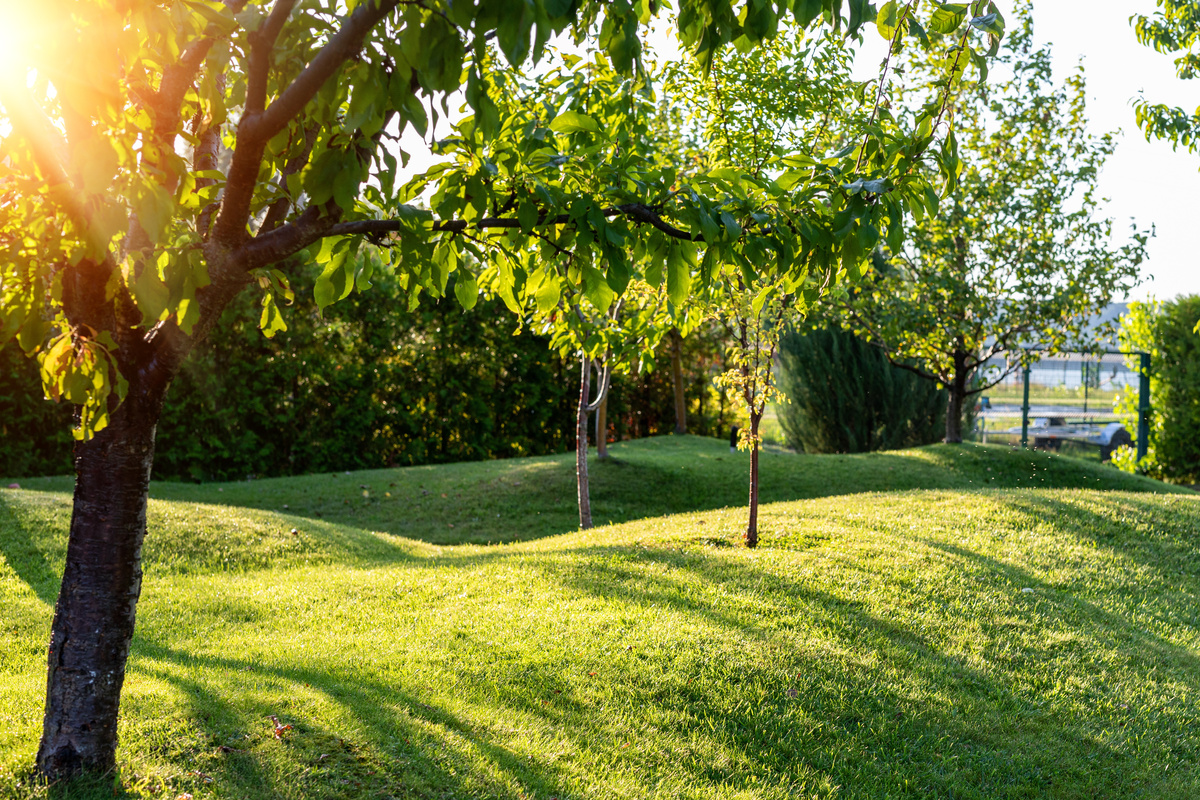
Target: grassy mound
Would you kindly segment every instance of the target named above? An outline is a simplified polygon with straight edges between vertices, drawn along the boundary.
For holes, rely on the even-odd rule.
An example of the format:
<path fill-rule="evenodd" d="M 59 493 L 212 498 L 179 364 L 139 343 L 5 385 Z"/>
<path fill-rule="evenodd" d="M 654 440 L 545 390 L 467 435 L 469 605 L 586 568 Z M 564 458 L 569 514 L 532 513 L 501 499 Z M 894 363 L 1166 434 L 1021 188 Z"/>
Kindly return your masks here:
<path fill-rule="evenodd" d="M 153 483 L 151 498 L 268 511 L 305 520 L 336 523 L 438 544 L 518 542 L 571 532 L 578 527 L 573 453 L 557 456 L 207 484 Z M 760 495 L 762 503 L 869 492 L 892 492 L 918 489 L 1039 488 L 1084 488 L 1155 492 L 1187 491 L 1100 464 L 1044 452 L 1014 450 L 1003 445 L 933 445 L 904 451 L 852 455 L 810 456 L 775 450 L 762 455 Z M 597 524 L 616 523 L 683 512 L 741 506 L 747 503 L 749 456 L 716 439 L 668 436 L 621 443 L 611 447 L 612 459 L 590 463 L 593 516 Z M 69 478 L 43 478 L 20 481 L 27 488 L 70 493 Z M 215 521 L 204 530 L 224 529 L 225 523 Z M 173 528 L 150 521 L 151 530 Z M 189 546 L 181 541 L 173 549 Z"/>
<path fill-rule="evenodd" d="M 156 485 L 147 550 L 147 577 L 127 683 L 119 758 L 127 791 L 134 796 L 407 798 L 1190 797 L 1200 796 L 1200 604 L 1200 504 L 1194 496 L 1130 491 L 1163 487 L 1070 459 L 968 447 L 855 457 L 773 456 L 764 468 L 772 496 L 810 497 L 765 508 L 761 549 L 734 547 L 744 522 L 742 503 L 745 459 L 699 439 L 623 445 L 598 471 L 607 514 L 638 515 L 688 500 L 703 510 L 550 537 L 570 522 L 550 488 L 568 467 L 557 458 L 208 486 Z M 0 797 L 45 797 L 25 770 L 40 729 L 45 647 L 70 500 L 49 481 L 0 497 Z M 495 540 L 530 539 L 500 546 L 445 545 L 453 540 L 486 540 L 484 525 L 460 524 L 488 509 Z M 113 796 L 108 786 L 51 791 L 57 796 Z M 269 714 L 292 727 L 276 739 Z"/>

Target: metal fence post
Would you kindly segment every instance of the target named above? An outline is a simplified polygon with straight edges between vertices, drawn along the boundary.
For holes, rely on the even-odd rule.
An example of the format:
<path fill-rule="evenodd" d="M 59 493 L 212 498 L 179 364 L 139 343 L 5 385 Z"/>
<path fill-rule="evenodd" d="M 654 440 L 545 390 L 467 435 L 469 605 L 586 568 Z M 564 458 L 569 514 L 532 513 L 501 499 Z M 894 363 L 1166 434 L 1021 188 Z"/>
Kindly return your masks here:
<path fill-rule="evenodd" d="M 1150 402 L 1150 354 L 1142 352 L 1140 356 L 1138 431 L 1136 446 L 1138 462 L 1146 456 L 1148 451 L 1151 407 Z"/>
<path fill-rule="evenodd" d="M 1022 412 L 1021 435 L 1021 448 L 1028 448 L 1029 409 L 1030 383 L 1030 377 L 1031 367 L 1027 364 L 1023 370 L 1023 397 Z"/>

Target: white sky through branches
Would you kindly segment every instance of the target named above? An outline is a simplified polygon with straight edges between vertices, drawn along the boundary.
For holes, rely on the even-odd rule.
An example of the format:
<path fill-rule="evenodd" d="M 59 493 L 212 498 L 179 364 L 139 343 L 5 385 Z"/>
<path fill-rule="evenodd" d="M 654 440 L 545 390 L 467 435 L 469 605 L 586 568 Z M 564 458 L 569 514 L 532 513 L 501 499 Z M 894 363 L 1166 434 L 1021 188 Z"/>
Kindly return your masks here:
<path fill-rule="evenodd" d="M 1132 292 L 1130 299 L 1170 298 L 1180 294 L 1200 293 L 1200 258 L 1194 237 L 1200 225 L 1196 214 L 1200 199 L 1200 154 L 1173 151 L 1169 142 L 1147 142 L 1136 123 L 1132 102 L 1142 90 L 1149 100 L 1195 109 L 1200 81 L 1181 81 L 1175 76 L 1172 56 L 1138 45 L 1129 19 L 1132 15 L 1153 13 L 1155 0 L 1035 0 L 1033 7 L 1035 43 L 1050 43 L 1056 82 L 1060 82 L 1082 62 L 1087 80 L 1088 117 L 1093 134 L 1119 131 L 1116 150 L 1106 164 L 1100 180 L 1100 195 L 1110 199 L 1103 213 L 1115 219 L 1114 232 L 1118 242 L 1126 241 L 1132 217 L 1142 229 L 1155 225 L 1156 235 L 1148 244 L 1149 259 L 1142 267 L 1144 282 Z M 886 46 L 879 35 L 869 31 L 855 67 L 860 78 L 875 76 Z M 1014 2 L 999 2 L 1012 25 Z"/>
<path fill-rule="evenodd" d="M 1139 45 L 1129 22 L 1130 15 L 1153 13 L 1156 0 L 1036 0 L 1034 7 L 1035 41 L 1051 43 L 1056 82 L 1060 82 L 1082 62 L 1088 82 L 1088 116 L 1093 134 L 1121 131 L 1115 153 L 1107 162 L 1100 180 L 1100 194 L 1110 199 L 1103 212 L 1115 220 L 1114 233 L 1118 242 L 1126 241 L 1131 221 L 1142 229 L 1155 225 L 1156 235 L 1148 244 L 1149 259 L 1142 267 L 1144 282 L 1133 291 L 1129 299 L 1170 298 L 1180 294 L 1200 294 L 1200 255 L 1194 238 L 1200 227 L 1200 154 L 1172 150 L 1171 144 L 1160 141 L 1147 142 L 1136 124 L 1132 101 L 1143 91 L 1149 100 L 1192 109 L 1197 106 L 1200 81 L 1181 81 L 1175 77 L 1173 57 Z M 886 42 L 873 30 L 868 30 L 856 64 L 858 78 L 877 77 Z M 666 19 L 656 20 L 650 42 L 661 58 L 673 58 L 679 53 L 673 37 L 666 34 Z M 426 168 L 432 162 L 427 148 L 410 130 L 403 138 L 403 148 L 414 156 L 407 172 Z M 998 0 L 1011 25 L 1015 16 L 1013 0 Z M 452 114 L 462 100 L 451 99 Z"/>

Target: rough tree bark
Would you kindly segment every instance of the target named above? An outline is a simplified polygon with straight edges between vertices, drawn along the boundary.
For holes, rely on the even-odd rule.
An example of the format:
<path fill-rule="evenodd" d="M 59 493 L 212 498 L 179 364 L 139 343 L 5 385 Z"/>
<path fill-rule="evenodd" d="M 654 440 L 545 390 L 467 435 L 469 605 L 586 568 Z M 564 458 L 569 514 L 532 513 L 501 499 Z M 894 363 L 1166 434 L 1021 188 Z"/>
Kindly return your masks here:
<path fill-rule="evenodd" d="M 968 389 L 968 371 L 966 365 L 968 354 L 963 351 L 955 351 L 953 355 L 954 367 L 953 380 L 949 388 L 949 395 L 946 418 L 946 428 L 945 443 L 962 443 L 962 413 Z"/>
<path fill-rule="evenodd" d="M 679 435 L 687 434 L 686 405 L 686 400 L 682 366 L 682 337 L 677 328 L 672 328 L 668 334 L 671 345 L 671 362 L 674 394 L 675 412 L 675 421 L 674 434 Z"/>
<path fill-rule="evenodd" d="M 75 445 L 76 490 L 63 581 L 55 612 L 48 655 L 47 704 L 37 763 L 42 772 L 53 777 L 86 771 L 110 772 L 115 766 L 117 713 L 141 586 L 141 550 L 146 528 L 146 498 L 153 456 L 156 426 L 162 403 L 162 390 L 131 387 L 131 398 L 115 412 L 108 427 L 90 440 Z"/>

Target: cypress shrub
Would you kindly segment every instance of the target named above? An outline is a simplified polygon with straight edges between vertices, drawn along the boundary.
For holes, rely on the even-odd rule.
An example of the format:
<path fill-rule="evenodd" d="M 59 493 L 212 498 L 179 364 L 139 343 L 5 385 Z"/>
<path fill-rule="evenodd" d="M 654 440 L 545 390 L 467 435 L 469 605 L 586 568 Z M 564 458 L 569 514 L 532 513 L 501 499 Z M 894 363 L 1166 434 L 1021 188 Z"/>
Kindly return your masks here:
<path fill-rule="evenodd" d="M 937 442 L 944 436 L 947 393 L 933 382 L 889 363 L 882 352 L 848 332 L 835 327 L 805 331 L 789 331 L 780 341 L 778 387 L 789 402 L 778 405 L 779 420 L 791 448 L 808 453 L 849 453 L 902 448 Z"/>
<path fill-rule="evenodd" d="M 1200 483 L 1200 338 L 1195 329 L 1200 320 L 1200 296 L 1191 295 L 1165 302 L 1155 325 L 1155 348 L 1152 357 L 1160 388 L 1154 400 L 1162 417 L 1162 424 L 1155 447 L 1157 458 L 1166 477 L 1175 482 Z"/>

